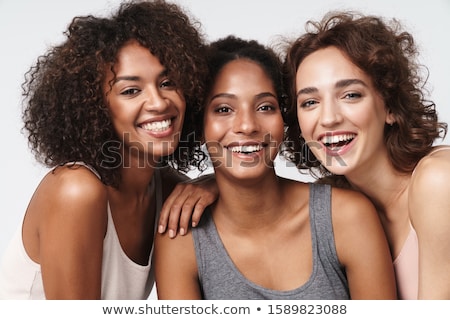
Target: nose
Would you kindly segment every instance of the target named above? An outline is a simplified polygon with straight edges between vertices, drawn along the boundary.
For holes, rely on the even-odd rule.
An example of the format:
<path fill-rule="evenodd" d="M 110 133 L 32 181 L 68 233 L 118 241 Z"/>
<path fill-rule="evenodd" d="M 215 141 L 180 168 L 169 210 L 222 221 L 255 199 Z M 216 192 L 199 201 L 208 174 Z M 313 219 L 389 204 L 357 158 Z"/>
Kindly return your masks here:
<path fill-rule="evenodd" d="M 144 103 L 144 107 L 146 111 L 153 112 L 160 112 L 165 110 L 169 105 L 169 99 L 168 99 L 164 96 L 164 92 L 162 92 L 155 87 L 148 87 L 144 95 L 145 98 Z"/>
<path fill-rule="evenodd" d="M 233 128 L 234 132 L 249 135 L 257 131 L 259 127 L 258 120 L 255 113 L 253 112 L 252 112 L 251 108 L 244 108 L 239 110 L 236 114 L 235 119 L 234 117 Z"/>
<path fill-rule="evenodd" d="M 322 106 L 320 114 L 320 124 L 324 127 L 330 127 L 339 123 L 342 122 L 343 118 L 341 112 L 338 102 L 333 99 L 330 99 L 322 101 Z"/>

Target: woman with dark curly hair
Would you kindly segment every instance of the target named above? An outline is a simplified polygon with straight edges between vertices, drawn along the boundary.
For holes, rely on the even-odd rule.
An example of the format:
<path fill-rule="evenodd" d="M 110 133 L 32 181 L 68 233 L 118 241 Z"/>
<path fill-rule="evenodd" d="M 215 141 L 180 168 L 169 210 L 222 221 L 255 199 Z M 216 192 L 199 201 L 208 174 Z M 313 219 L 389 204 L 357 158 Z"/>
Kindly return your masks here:
<path fill-rule="evenodd" d="M 204 96 L 204 77 L 207 73 L 207 66 L 203 56 L 203 38 L 196 24 L 176 5 L 157 0 L 151 1 L 123 2 L 115 14 L 108 18 L 89 16 L 74 17 L 66 33 L 65 42 L 50 49 L 29 71 L 24 86 L 25 105 L 23 117 L 30 145 L 37 158 L 52 169 L 42 180 L 32 198 L 20 227 L 4 257 L 0 275 L 1 284 L 0 297 L 10 299 L 143 299 L 148 297 L 154 283 L 151 262 L 156 219 L 165 198 L 179 181 L 188 179 L 177 171 L 186 171 L 204 156 L 194 149 L 197 144 L 192 127 L 194 111 L 203 103 L 199 98 Z M 214 199 L 216 195 L 198 188 L 197 198 Z"/>
<path fill-rule="evenodd" d="M 321 22 L 309 22 L 307 32 L 290 45 L 286 58 L 286 69 L 294 108 L 290 110 L 288 135 L 291 145 L 286 154 L 302 169 L 309 168 L 313 174 L 322 178 L 322 182 L 329 182 L 361 191 L 375 204 L 389 242 L 396 273 L 399 297 L 403 299 L 450 299 L 450 202 L 448 182 L 450 178 L 450 146 L 432 146 L 436 139 L 446 135 L 447 125 L 438 121 L 434 104 L 426 100 L 420 65 L 417 61 L 418 49 L 411 34 L 403 30 L 399 22 L 395 20 L 388 21 L 376 16 L 367 16 L 357 13 L 335 13 L 331 12 Z"/>

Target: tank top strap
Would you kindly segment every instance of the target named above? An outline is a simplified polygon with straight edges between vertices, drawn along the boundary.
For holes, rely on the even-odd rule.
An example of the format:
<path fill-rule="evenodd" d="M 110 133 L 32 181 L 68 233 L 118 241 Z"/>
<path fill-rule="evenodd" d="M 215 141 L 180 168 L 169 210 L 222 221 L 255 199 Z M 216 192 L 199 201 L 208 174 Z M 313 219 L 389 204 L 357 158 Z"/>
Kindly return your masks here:
<path fill-rule="evenodd" d="M 153 178 L 150 185 L 150 189 L 151 193 L 155 192 L 156 194 L 156 211 L 158 215 L 162 208 L 163 200 L 162 179 L 160 171 L 157 167 L 154 172 Z M 91 171 L 94 174 L 101 180 L 101 176 L 99 174 L 94 168 L 87 164 L 81 161 L 72 161 L 74 162 L 69 162 L 63 165 L 67 166 L 80 165 L 85 167 Z"/>
<path fill-rule="evenodd" d="M 335 263 L 338 263 L 337 253 L 335 245 L 334 235 L 332 222 L 331 205 L 331 186 L 327 184 L 322 184 L 310 183 L 310 220 L 312 238 L 314 251 L 321 257 L 333 257 Z"/>
<path fill-rule="evenodd" d="M 320 184 L 310 183 L 310 195 L 309 199 L 310 203 L 310 218 L 313 223 L 314 221 L 315 228 L 319 227 L 323 227 L 325 232 L 332 230 L 331 219 L 331 186 L 327 184 Z"/>
<path fill-rule="evenodd" d="M 74 161 L 72 162 L 68 162 L 61 166 L 69 166 L 80 165 L 86 167 L 88 169 L 100 179 L 98 180 L 102 180 L 100 175 L 94 168 L 87 164 L 81 161 Z"/>

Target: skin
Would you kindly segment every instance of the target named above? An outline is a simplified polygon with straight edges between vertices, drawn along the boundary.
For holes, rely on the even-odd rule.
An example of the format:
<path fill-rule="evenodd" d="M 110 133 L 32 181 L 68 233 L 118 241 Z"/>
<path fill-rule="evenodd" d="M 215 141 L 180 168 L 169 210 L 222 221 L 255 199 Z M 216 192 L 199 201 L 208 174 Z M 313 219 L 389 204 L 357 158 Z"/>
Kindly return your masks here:
<path fill-rule="evenodd" d="M 213 174 L 207 175 L 205 174 L 195 179 L 179 182 L 170 194 L 166 199 L 161 209 L 158 227 L 158 232 L 162 234 L 166 232 L 172 238 L 176 237 L 178 231 L 180 235 L 185 235 L 190 226 L 196 227 L 206 207 L 215 201 L 218 195 L 218 188 Z"/>
<path fill-rule="evenodd" d="M 104 88 L 113 125 L 119 137 L 124 137 L 124 143 L 121 151 L 124 165 L 121 172 L 122 179 L 117 189 L 103 185 L 93 173 L 83 166 L 67 167 L 60 167 L 45 176 L 33 196 L 27 210 L 23 226 L 23 238 L 25 249 L 32 260 L 41 265 L 44 288 L 47 299 L 99 299 L 101 295 L 101 278 L 103 243 L 107 225 L 107 202 L 109 204 L 117 233 L 123 250 L 130 259 L 139 265 L 147 265 L 152 246 L 155 220 L 155 200 L 148 187 L 154 173 L 154 165 L 160 157 L 173 151 L 176 147 L 184 118 L 185 102 L 182 95 L 165 74 L 165 70 L 156 57 L 132 40 L 120 50 L 114 67 L 117 77 L 110 88 L 110 82 L 113 78 L 111 71 L 107 71 Z M 165 197 L 173 189 L 176 183 L 183 180 L 182 176 L 168 170 L 163 170 L 164 190 Z M 168 119 L 172 121 L 162 130 L 153 130 L 150 124 Z"/>
<path fill-rule="evenodd" d="M 299 182 L 277 177 L 272 165 L 283 137 L 283 121 L 272 82 L 260 66 L 250 61 L 241 59 L 230 62 L 219 72 L 209 97 L 204 116 L 204 136 L 215 167 L 216 179 L 220 192 L 217 203 L 212 206 L 212 215 L 220 236 L 231 258 L 243 275 L 252 282 L 264 287 L 277 290 L 291 290 L 304 284 L 310 278 L 312 270 L 312 247 L 309 223 L 309 185 Z M 370 201 L 358 193 L 347 190 L 332 189 L 332 218 L 339 260 L 346 269 L 352 299 L 392 299 L 396 297 L 393 271 L 387 244 L 380 222 Z M 157 235 L 155 242 L 155 272 L 159 299 L 201 299 L 201 289 L 198 280 L 197 265 L 191 231 L 186 236 L 172 239 L 164 235 Z M 248 154 L 232 152 L 229 147 L 249 143 L 253 145 L 259 143 L 264 147 L 259 151 Z M 183 268 L 178 268 L 179 261 L 183 261 Z"/>
<path fill-rule="evenodd" d="M 408 235 L 412 224 L 417 233 L 419 244 L 419 299 L 450 299 L 450 238 L 450 199 L 448 195 L 448 182 L 450 178 L 450 151 L 448 147 L 423 158 L 415 168 L 414 174 L 406 174 L 396 171 L 389 158 L 383 138 L 383 126 L 395 123 L 395 117 L 389 111 L 385 103 L 375 88 L 370 77 L 357 67 L 338 49 L 333 46 L 313 52 L 303 60 L 297 70 L 296 77 L 298 121 L 305 139 L 309 144 L 314 154 L 330 172 L 345 176 L 355 189 L 361 191 L 370 198 L 375 205 L 382 222 L 389 244 L 393 260 L 398 256 Z M 338 135 L 343 133 L 350 134 L 355 138 L 349 143 L 337 150 L 331 151 L 326 148 L 321 138 L 325 135 Z"/>

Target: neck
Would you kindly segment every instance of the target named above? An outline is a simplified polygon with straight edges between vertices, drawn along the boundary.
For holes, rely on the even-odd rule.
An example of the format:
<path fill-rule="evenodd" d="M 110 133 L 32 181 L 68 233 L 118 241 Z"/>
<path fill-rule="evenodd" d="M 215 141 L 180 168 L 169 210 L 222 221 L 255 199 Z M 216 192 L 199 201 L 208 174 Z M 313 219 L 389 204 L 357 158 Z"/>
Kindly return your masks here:
<path fill-rule="evenodd" d="M 282 199 L 282 194 L 279 179 L 274 172 L 255 181 L 244 181 L 246 182 L 231 181 L 219 175 L 215 175 L 218 186 L 220 195 L 213 210 L 213 214 L 217 223 L 224 223 L 238 228 L 251 229 L 265 227 L 278 219 L 280 215 L 279 208 L 279 204 Z"/>
<path fill-rule="evenodd" d="M 140 197 L 147 195 L 148 189 L 154 174 L 156 164 L 150 163 L 145 163 L 138 158 L 132 157 L 127 157 L 123 156 L 124 161 L 121 170 L 121 176 L 120 183 L 116 191 L 125 196 L 129 196 L 131 197 L 135 196 Z"/>
<path fill-rule="evenodd" d="M 399 206 L 401 197 L 407 192 L 411 175 L 401 173 L 390 167 L 383 167 L 382 171 L 376 170 L 371 170 L 370 173 L 362 174 L 351 176 L 346 176 L 351 185 L 357 190 L 365 194 L 373 203 L 379 213 L 387 217 L 390 215 L 397 215 L 404 211 L 407 212 L 407 210 L 390 210 L 395 206 Z"/>

